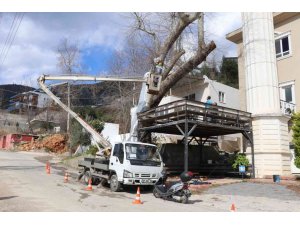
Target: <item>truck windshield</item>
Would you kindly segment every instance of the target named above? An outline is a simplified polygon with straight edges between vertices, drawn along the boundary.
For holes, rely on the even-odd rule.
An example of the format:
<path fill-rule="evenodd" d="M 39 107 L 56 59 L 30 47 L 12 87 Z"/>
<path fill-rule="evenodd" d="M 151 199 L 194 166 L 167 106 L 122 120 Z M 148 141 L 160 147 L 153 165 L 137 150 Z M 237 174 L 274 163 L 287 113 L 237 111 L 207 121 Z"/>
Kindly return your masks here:
<path fill-rule="evenodd" d="M 125 144 L 126 157 L 129 161 L 130 159 L 139 160 L 147 160 L 159 162 L 161 161 L 157 148 L 154 146 L 145 145 L 137 144 Z"/>

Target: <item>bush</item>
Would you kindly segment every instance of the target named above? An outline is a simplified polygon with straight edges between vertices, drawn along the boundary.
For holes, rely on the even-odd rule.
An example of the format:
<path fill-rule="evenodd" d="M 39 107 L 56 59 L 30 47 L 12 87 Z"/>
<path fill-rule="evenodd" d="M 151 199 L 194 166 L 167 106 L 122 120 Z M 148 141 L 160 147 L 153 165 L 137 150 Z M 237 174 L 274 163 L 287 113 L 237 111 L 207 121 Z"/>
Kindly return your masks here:
<path fill-rule="evenodd" d="M 99 119 L 95 119 L 93 120 L 92 120 L 88 123 L 99 133 L 101 133 L 104 127 L 104 123 L 100 120 Z"/>
<path fill-rule="evenodd" d="M 91 145 L 87 151 L 86 150 L 86 154 L 92 155 L 95 156 L 98 151 L 98 149 L 95 145 Z"/>
<path fill-rule="evenodd" d="M 234 160 L 234 164 L 233 162 L 232 166 L 235 170 L 236 168 L 237 170 L 238 166 L 243 165 L 246 167 L 249 165 L 249 161 L 246 156 L 246 155 L 242 153 L 238 153 L 237 155 L 236 153 L 236 156 Z"/>
<path fill-rule="evenodd" d="M 294 163 L 297 168 L 300 168 L 300 156 L 296 156 L 294 160 Z"/>
<path fill-rule="evenodd" d="M 297 168 L 300 168 L 300 113 L 294 113 L 292 116 L 292 120 L 293 126 L 292 124 L 293 137 L 293 141 L 292 141 L 295 147 L 295 158 L 294 163 Z"/>
<path fill-rule="evenodd" d="M 90 142 L 90 137 L 89 133 L 87 133 L 77 121 L 73 120 L 71 132 L 71 144 L 70 142 L 71 148 L 75 148 L 79 145 L 85 145 L 83 146 L 90 145 L 91 141 Z"/>

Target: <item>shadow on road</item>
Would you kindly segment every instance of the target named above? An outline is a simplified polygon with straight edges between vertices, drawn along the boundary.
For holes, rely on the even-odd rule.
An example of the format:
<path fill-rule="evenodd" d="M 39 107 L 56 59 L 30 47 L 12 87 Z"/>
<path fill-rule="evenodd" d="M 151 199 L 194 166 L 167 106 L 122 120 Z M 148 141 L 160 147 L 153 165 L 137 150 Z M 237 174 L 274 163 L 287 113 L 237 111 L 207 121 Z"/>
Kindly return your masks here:
<path fill-rule="evenodd" d="M 203 200 L 190 200 L 189 199 L 188 204 L 195 204 L 196 203 L 203 202 Z"/>
<path fill-rule="evenodd" d="M 0 170 L 33 170 L 39 168 L 44 168 L 44 166 L 0 166 Z"/>
<path fill-rule="evenodd" d="M 0 197 L 0 201 L 3 200 L 5 200 L 18 197 L 19 196 L 8 196 L 6 197 Z"/>

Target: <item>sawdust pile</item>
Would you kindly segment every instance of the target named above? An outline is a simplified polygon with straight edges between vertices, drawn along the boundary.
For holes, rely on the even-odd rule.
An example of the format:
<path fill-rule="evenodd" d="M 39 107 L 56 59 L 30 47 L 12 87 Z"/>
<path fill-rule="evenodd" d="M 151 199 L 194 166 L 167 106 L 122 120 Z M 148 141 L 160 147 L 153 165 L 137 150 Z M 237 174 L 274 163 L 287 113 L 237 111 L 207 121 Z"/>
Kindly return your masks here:
<path fill-rule="evenodd" d="M 58 134 L 53 134 L 55 135 L 50 135 L 45 137 L 42 139 L 38 139 L 28 143 L 24 143 L 20 145 L 19 144 L 19 149 L 25 151 L 40 149 L 44 149 L 55 153 L 63 153 L 67 151 L 67 137 L 66 135 Z"/>

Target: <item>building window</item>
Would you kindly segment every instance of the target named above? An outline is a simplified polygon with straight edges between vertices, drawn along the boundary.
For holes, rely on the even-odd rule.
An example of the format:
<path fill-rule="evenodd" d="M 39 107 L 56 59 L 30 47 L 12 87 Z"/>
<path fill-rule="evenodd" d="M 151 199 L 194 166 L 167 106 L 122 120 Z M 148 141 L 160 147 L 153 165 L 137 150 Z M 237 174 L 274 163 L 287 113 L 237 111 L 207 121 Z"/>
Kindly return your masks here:
<path fill-rule="evenodd" d="M 187 100 L 194 101 L 196 100 L 196 98 L 195 94 L 191 94 L 190 95 L 183 97 Z"/>
<path fill-rule="evenodd" d="M 290 81 L 288 82 L 284 82 L 279 84 L 280 92 L 280 107 L 283 113 L 286 114 L 290 114 L 296 110 L 295 93 L 295 83 L 294 81 Z"/>
<path fill-rule="evenodd" d="M 219 102 L 221 103 L 225 103 L 225 93 L 220 91 L 219 92 Z"/>
<path fill-rule="evenodd" d="M 291 46 L 290 33 L 286 34 L 284 34 L 279 36 L 275 38 L 275 42 L 276 58 L 280 58 L 285 56 L 289 56 L 291 53 Z"/>
<path fill-rule="evenodd" d="M 287 83 L 283 83 L 279 84 L 280 90 L 280 98 L 281 100 L 286 102 L 289 103 L 294 103 L 295 105 L 295 99 L 294 86 L 294 82 L 285 82 Z"/>

